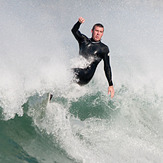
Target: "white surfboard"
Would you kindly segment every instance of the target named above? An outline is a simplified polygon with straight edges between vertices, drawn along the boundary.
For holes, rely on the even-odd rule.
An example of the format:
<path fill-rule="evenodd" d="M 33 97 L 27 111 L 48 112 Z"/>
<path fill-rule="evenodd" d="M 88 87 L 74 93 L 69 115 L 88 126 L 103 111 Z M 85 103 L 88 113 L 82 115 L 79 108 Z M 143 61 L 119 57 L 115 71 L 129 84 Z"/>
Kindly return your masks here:
<path fill-rule="evenodd" d="M 44 93 L 43 95 L 35 94 L 35 95 L 30 97 L 28 101 L 28 103 L 29 107 L 37 110 L 38 109 L 43 109 L 47 108 L 48 105 L 50 101 L 51 94 L 49 93 Z"/>
<path fill-rule="evenodd" d="M 50 93 L 45 93 L 40 99 L 42 100 L 40 102 L 42 103 L 40 103 L 43 108 L 46 108 L 48 105 L 50 101 Z"/>

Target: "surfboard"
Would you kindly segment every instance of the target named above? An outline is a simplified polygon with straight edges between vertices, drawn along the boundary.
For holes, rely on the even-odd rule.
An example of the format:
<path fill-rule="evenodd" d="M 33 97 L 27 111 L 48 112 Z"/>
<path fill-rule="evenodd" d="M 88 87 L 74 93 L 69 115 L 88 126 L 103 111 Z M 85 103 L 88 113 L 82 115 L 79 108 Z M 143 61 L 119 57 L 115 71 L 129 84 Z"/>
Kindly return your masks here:
<path fill-rule="evenodd" d="M 45 93 L 41 98 L 41 103 L 42 107 L 46 108 L 48 105 L 50 101 L 50 95 L 52 94 L 48 93 Z"/>
<path fill-rule="evenodd" d="M 49 93 L 45 93 L 42 95 L 36 94 L 30 98 L 28 103 L 29 103 L 30 106 L 36 109 L 38 108 L 41 109 L 42 108 L 43 109 L 47 108 L 47 107 L 49 103 L 51 98 L 50 99 L 51 94 Z"/>

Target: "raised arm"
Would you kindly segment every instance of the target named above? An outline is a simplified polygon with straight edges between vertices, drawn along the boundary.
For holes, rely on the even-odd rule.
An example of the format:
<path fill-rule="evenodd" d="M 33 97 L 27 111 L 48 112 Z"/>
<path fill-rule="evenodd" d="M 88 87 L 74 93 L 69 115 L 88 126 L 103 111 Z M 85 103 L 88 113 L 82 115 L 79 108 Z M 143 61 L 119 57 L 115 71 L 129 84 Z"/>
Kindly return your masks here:
<path fill-rule="evenodd" d="M 79 41 L 82 37 L 82 35 L 79 30 L 81 24 L 85 22 L 85 19 L 81 17 L 77 20 L 79 21 L 73 26 L 72 30 L 71 30 L 75 38 Z"/>

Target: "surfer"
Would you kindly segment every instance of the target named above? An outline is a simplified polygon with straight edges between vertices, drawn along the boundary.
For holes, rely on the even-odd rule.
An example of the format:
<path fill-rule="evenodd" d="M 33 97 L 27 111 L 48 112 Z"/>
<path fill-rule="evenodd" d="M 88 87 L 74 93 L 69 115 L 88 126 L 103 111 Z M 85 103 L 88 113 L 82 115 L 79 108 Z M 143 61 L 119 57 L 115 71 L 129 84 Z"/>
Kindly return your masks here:
<path fill-rule="evenodd" d="M 71 31 L 78 42 L 79 44 L 79 54 L 87 60 L 88 62 L 87 66 L 84 68 L 73 68 L 73 69 L 75 76 L 75 80 L 79 85 L 83 85 L 87 84 L 91 80 L 100 61 L 103 60 L 104 62 L 104 67 L 105 75 L 107 79 L 109 86 L 108 90 L 108 94 L 111 94 L 111 98 L 115 97 L 114 96 L 114 89 L 112 79 L 112 74 L 110 65 L 109 50 L 108 46 L 101 42 L 101 39 L 103 35 L 104 31 L 104 27 L 103 25 L 99 23 L 94 25 L 91 31 L 92 32 L 92 36 L 93 37 L 89 38 L 83 34 L 79 31 L 80 25 L 85 22 L 85 19 L 81 17 L 78 20 L 78 21 L 73 27 Z"/>

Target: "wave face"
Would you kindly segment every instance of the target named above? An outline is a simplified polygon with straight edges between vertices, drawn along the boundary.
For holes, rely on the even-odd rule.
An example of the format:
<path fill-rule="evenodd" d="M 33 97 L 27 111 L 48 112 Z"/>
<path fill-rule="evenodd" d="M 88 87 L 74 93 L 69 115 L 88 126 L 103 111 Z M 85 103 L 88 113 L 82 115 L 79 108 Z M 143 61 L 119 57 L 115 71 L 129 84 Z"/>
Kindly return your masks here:
<path fill-rule="evenodd" d="M 153 162 L 158 163 L 163 162 L 163 150 L 162 146 L 163 142 L 163 83 L 162 69 L 163 51 L 163 1 L 152 1 L 106 0 L 100 1 L 90 0 L 88 1 L 84 0 L 80 1 L 70 0 L 66 4 L 64 0 L 48 0 L 44 2 L 40 0 L 32 1 L 34 0 L 0 0 L 0 41 L 1 45 L 0 50 L 0 126 L 0 162 L 7 163 L 79 163 L 106 163 L 110 162 L 115 163 L 128 163 L 135 162 L 146 163 Z M 110 49 L 111 62 L 115 92 L 115 97 L 111 100 L 106 91 L 108 86 L 103 70 L 103 62 L 100 63 L 93 79 L 88 85 L 81 87 L 72 83 L 72 76 L 71 67 L 77 64 L 82 64 L 80 58 L 78 58 L 78 45 L 71 32 L 71 28 L 82 15 L 86 20 L 79 30 L 90 38 L 92 25 L 98 22 L 102 23 L 105 28 L 104 35 L 102 41 L 108 45 Z M 46 107 L 44 102 L 47 92 L 51 92 L 53 96 L 52 102 Z"/>

